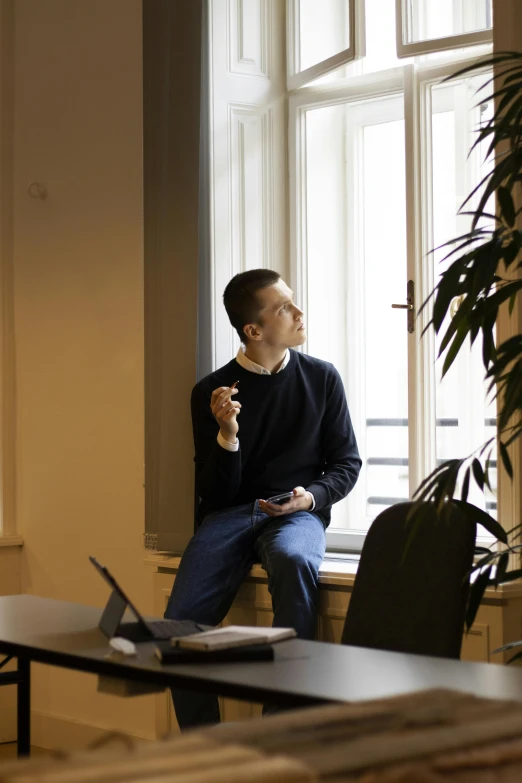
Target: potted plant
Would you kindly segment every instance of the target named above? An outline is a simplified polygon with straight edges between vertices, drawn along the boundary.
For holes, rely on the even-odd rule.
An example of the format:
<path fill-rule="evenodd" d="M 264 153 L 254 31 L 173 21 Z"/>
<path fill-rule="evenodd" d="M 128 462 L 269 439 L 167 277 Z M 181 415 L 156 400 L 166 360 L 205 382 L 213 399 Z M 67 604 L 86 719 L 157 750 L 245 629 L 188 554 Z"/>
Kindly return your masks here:
<path fill-rule="evenodd" d="M 442 332 L 445 318 L 455 297 L 459 297 L 460 306 L 444 329 L 439 355 L 444 356 L 443 375 L 448 371 L 467 338 L 473 343 L 478 336 L 482 336 L 484 373 L 497 400 L 497 438 L 498 454 L 509 477 L 514 478 L 508 448 L 522 436 L 522 332 L 495 345 L 494 329 L 500 306 L 507 306 L 511 316 L 522 290 L 522 231 L 517 225 L 522 208 L 522 52 L 501 52 L 460 70 L 455 76 L 469 75 L 487 67 L 495 69 L 495 75 L 480 90 L 490 88 L 489 99 L 496 101 L 493 118 L 479 128 L 474 146 L 487 142 L 489 156 L 494 162 L 490 172 L 462 205 L 461 213 L 472 216 L 470 232 L 447 243 L 446 268 L 432 294 L 423 307 L 433 298 L 433 308 L 430 323 L 437 333 Z M 479 558 L 474 566 L 466 616 L 466 628 L 471 628 L 486 587 L 522 578 L 522 568 L 510 568 L 510 554 L 520 554 L 519 527 L 507 531 L 488 513 L 468 502 L 470 483 L 474 482 L 482 492 L 488 485 L 495 439 L 491 439 L 475 452 L 463 458 L 446 461 L 435 469 L 418 488 L 411 517 L 413 535 L 427 509 L 434 510 L 439 518 L 447 517 L 453 503 L 466 517 L 484 526 L 504 546 L 478 549 Z M 487 204 L 493 196 L 497 201 L 496 215 L 489 214 Z M 468 212 L 471 197 L 478 198 L 478 207 Z M 522 657 L 521 651 L 510 660 Z"/>

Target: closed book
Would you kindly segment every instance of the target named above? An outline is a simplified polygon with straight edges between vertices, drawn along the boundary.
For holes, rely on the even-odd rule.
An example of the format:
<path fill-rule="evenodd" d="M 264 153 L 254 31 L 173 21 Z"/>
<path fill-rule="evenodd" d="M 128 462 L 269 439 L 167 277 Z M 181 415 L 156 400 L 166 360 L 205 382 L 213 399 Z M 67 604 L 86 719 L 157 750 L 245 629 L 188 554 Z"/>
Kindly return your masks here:
<path fill-rule="evenodd" d="M 174 647 L 205 651 L 235 648 L 257 644 L 269 644 L 297 636 L 296 631 L 292 628 L 279 628 L 244 626 L 231 625 L 224 628 L 214 629 L 193 635 L 172 638 L 170 643 Z"/>
<path fill-rule="evenodd" d="M 206 663 L 216 663 L 273 660 L 275 655 L 272 646 L 268 644 L 258 644 L 236 648 L 203 651 L 173 647 L 169 641 L 161 641 L 156 644 L 155 651 L 158 658 L 163 664 Z"/>

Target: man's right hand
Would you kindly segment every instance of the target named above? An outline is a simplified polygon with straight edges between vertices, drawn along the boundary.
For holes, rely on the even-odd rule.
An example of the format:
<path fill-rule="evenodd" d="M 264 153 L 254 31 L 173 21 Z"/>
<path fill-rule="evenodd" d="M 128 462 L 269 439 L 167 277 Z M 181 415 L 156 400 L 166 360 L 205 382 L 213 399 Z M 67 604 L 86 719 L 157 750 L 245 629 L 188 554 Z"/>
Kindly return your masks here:
<path fill-rule="evenodd" d="M 237 415 L 239 414 L 241 407 L 240 403 L 232 400 L 232 396 L 238 392 L 238 388 L 226 387 L 219 387 L 212 392 L 210 407 L 215 418 L 218 423 L 222 437 L 231 443 L 235 443 L 238 431 Z"/>

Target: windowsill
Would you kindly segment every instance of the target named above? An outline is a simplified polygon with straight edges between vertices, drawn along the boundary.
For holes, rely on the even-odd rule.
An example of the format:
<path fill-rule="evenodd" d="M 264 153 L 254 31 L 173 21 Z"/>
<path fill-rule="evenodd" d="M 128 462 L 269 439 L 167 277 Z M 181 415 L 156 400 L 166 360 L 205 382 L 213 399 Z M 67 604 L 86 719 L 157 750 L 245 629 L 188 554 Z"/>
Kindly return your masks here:
<path fill-rule="evenodd" d="M 336 559 L 331 561 L 327 558 L 323 562 L 320 568 L 319 577 L 320 586 L 325 586 L 338 585 L 351 588 L 353 585 L 357 568 L 357 563 L 352 561 L 342 562 Z M 146 564 L 161 569 L 162 572 L 169 571 L 174 573 L 178 569 L 181 557 L 164 553 L 151 553 L 146 556 L 145 561 Z M 267 574 L 260 564 L 255 564 L 252 568 L 247 578 L 247 581 L 267 582 Z"/>
<path fill-rule="evenodd" d="M 319 584 L 324 590 L 332 587 L 350 592 L 354 583 L 358 564 L 354 558 L 344 560 L 338 559 L 332 554 L 331 559 L 327 556 L 320 567 L 319 576 Z M 522 580 L 501 585 L 497 589 L 487 588 L 485 595 L 484 602 L 491 604 L 505 603 L 510 599 L 522 597 Z M 181 557 L 165 553 L 149 553 L 145 558 L 145 564 L 153 567 L 163 573 L 175 573 L 178 569 Z M 267 583 L 267 575 L 260 564 L 255 564 L 247 577 L 246 581 Z"/>
<path fill-rule="evenodd" d="M 18 535 L 11 535 L 1 536 L 0 534 L 0 547 L 22 547 L 24 543 L 23 538 Z"/>

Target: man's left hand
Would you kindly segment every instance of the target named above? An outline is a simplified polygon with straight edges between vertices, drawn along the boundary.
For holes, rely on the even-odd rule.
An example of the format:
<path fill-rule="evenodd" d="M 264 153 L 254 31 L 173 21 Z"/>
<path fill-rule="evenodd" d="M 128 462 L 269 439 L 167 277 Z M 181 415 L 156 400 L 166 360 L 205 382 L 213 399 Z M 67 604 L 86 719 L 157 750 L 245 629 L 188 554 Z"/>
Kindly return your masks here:
<path fill-rule="evenodd" d="M 311 510 L 313 503 L 312 495 L 302 487 L 300 486 L 293 489 L 293 497 L 287 502 L 282 505 L 273 504 L 261 499 L 259 501 L 259 508 L 270 517 L 277 517 L 297 511 L 302 510 Z"/>

